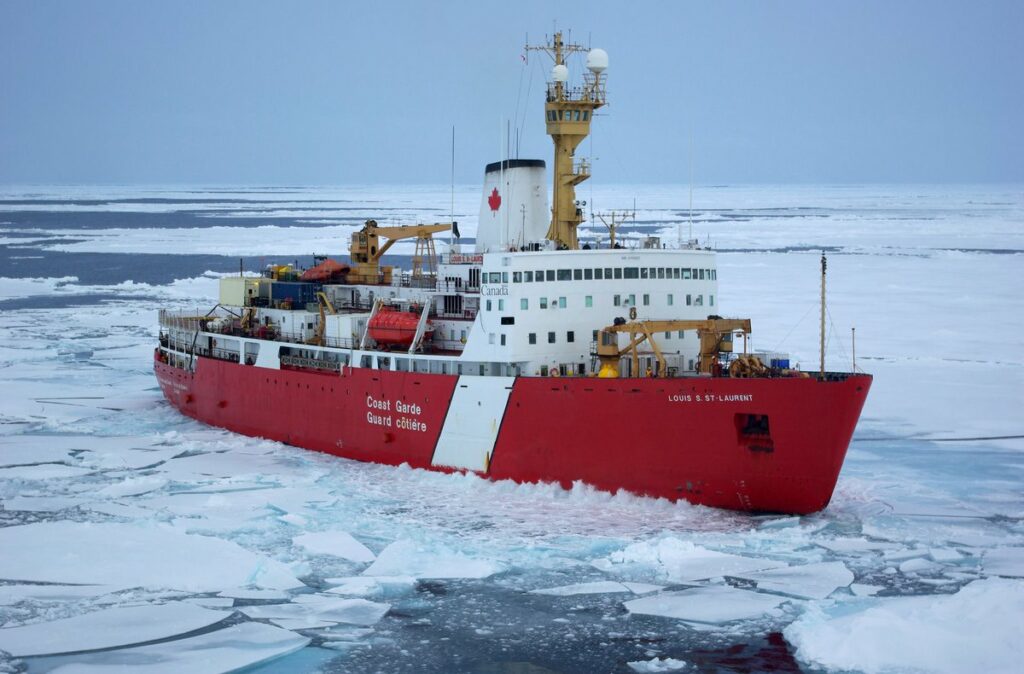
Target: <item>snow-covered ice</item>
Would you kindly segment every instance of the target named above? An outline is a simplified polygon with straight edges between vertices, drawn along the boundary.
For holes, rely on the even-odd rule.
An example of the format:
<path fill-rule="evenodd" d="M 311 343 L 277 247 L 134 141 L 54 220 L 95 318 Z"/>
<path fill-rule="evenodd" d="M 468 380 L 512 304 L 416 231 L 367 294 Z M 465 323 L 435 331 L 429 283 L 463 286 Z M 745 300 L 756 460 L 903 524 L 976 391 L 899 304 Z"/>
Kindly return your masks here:
<path fill-rule="evenodd" d="M 688 621 L 708 623 L 721 623 L 759 618 L 786 601 L 783 597 L 768 595 L 735 588 L 725 585 L 712 585 L 679 591 L 665 592 L 624 602 L 624 606 L 631 613 L 667 617 Z"/>
<path fill-rule="evenodd" d="M 183 671 L 192 674 L 219 674 L 238 670 L 287 655 L 306 646 L 310 640 L 293 632 L 268 625 L 249 622 L 201 635 L 164 643 L 110 651 L 77 657 L 75 662 L 58 666 L 52 672 L 62 674 L 96 674 L 117 669 L 145 674 L 176 674 Z"/>
<path fill-rule="evenodd" d="M 374 553 L 347 532 L 343 531 L 327 531 L 325 532 L 313 532 L 300 535 L 293 538 L 293 543 L 315 554 L 329 555 L 356 562 L 372 562 L 375 558 Z"/>
<path fill-rule="evenodd" d="M 202 592 L 249 584 L 271 589 L 288 589 L 302 585 L 282 563 L 245 550 L 233 542 L 211 537 L 183 534 L 165 526 L 143 526 L 108 523 L 81 523 L 64 521 L 32 524 L 0 528 L 0 549 L 19 553 L 0 555 L 0 579 L 57 583 L 104 584 L 124 583 L 141 586 Z"/>
<path fill-rule="evenodd" d="M 106 609 L 58 620 L 0 629 L 0 651 L 6 651 L 17 657 L 45 655 L 107 649 L 176 636 L 217 623 L 229 616 L 229 612 L 213 610 L 181 602 Z"/>
<path fill-rule="evenodd" d="M 588 486 L 523 485 L 344 461 L 204 427 L 167 408 L 150 369 L 157 308 L 204 310 L 216 303 L 218 279 L 237 270 L 237 258 L 211 271 L 194 267 L 194 251 L 244 254 L 250 266 L 264 250 L 296 256 L 334 248 L 368 216 L 393 224 L 433 221 L 450 207 L 448 189 L 367 187 L 327 189 L 38 188 L 9 194 L 14 200 L 89 198 L 89 204 L 0 204 L 0 256 L 10 253 L 0 293 L 0 632 L 71 620 L 100 621 L 105 612 L 171 606 L 229 614 L 231 627 L 181 639 L 169 621 L 164 643 L 125 647 L 139 625 L 83 634 L 124 646 L 109 651 L 27 658 L 28 671 L 104 671 L 116 665 L 154 671 L 223 671 L 290 654 L 281 670 L 315 669 L 326 657 L 334 671 L 394 671 L 395 663 L 414 662 L 421 671 L 478 671 L 514 659 L 572 671 L 662 671 L 670 665 L 723 670 L 738 662 L 756 672 L 764 650 L 786 666 L 863 671 L 981 669 L 996 671 L 1019 662 L 1020 631 L 1011 635 L 1024 576 L 1024 427 L 1024 312 L 1019 311 L 1024 245 L 1024 190 L 1014 186 L 788 187 L 704 188 L 695 192 L 694 232 L 717 248 L 722 311 L 753 318 L 755 348 L 788 351 L 801 363 L 817 361 L 818 250 L 830 249 L 828 366 L 850 367 L 849 327 L 857 326 L 857 365 L 876 377 L 832 502 L 824 512 L 806 517 L 751 516 L 598 491 Z M 685 214 L 685 188 L 595 186 L 594 202 L 639 207 L 637 229 L 621 233 L 627 243 L 651 232 L 672 243 Z M 86 250 L 117 266 L 156 249 L 183 261 L 159 278 L 148 262 L 113 280 L 95 280 L 110 270 L 76 261 Z M 169 214 L 182 221 L 174 227 L 83 225 L 73 219 L 82 212 Z M 480 193 L 474 185 L 456 190 L 456 219 L 471 238 Z M 68 218 L 55 227 L 10 223 L 35 209 Z M 992 349 L 968 349 L 993 315 L 1001 318 Z M 16 257 L 38 257 L 34 269 L 18 278 Z"/>
<path fill-rule="evenodd" d="M 639 674 L 654 674 L 662 672 L 677 672 L 685 670 L 688 664 L 686 661 L 674 659 L 669 657 L 663 658 L 656 657 L 649 660 L 637 661 L 632 661 L 627 663 L 630 668 Z"/>
<path fill-rule="evenodd" d="M 1002 672 L 1018 671 L 1024 656 L 1024 628 L 1020 619 L 1024 612 L 1024 582 L 988 578 L 969 584 L 953 595 L 888 598 L 852 609 L 842 606 L 831 609 L 813 608 L 785 629 L 786 638 L 797 647 L 797 657 L 806 662 L 830 669 L 876 673 L 906 671 L 920 671 L 956 673 L 969 671 Z"/>

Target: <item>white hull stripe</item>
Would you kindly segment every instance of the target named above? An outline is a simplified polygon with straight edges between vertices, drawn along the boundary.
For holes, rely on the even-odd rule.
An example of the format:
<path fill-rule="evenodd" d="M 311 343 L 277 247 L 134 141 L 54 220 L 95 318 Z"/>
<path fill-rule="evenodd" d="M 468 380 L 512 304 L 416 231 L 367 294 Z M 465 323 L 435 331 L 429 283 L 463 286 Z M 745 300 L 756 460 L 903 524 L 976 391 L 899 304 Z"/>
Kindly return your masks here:
<path fill-rule="evenodd" d="M 486 472 L 488 467 L 514 381 L 515 377 L 491 377 L 459 376 L 432 460 L 432 465 Z"/>

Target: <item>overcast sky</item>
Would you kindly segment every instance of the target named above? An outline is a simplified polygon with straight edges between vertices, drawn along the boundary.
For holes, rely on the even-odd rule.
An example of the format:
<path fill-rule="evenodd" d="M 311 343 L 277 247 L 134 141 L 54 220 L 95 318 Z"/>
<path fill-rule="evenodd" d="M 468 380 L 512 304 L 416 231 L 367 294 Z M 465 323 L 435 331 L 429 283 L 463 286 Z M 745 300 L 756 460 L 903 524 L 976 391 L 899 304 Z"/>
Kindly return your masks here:
<path fill-rule="evenodd" d="M 687 183 L 691 136 L 697 183 L 1024 182 L 1024 2 L 638 2 L 433 1 L 421 2 L 189 2 L 0 0 L 0 183 L 189 183 L 319 185 L 354 183 L 448 183 L 451 127 L 457 126 L 457 181 L 477 183 L 487 162 L 496 161 L 506 120 L 521 128 L 520 156 L 550 159 L 550 140 L 544 135 L 542 86 L 551 62 L 535 53 L 525 65 L 520 56 L 527 33 L 535 42 L 559 26 L 580 42 L 609 51 L 609 101 L 581 152 L 595 156 L 595 179 L 605 183 Z"/>

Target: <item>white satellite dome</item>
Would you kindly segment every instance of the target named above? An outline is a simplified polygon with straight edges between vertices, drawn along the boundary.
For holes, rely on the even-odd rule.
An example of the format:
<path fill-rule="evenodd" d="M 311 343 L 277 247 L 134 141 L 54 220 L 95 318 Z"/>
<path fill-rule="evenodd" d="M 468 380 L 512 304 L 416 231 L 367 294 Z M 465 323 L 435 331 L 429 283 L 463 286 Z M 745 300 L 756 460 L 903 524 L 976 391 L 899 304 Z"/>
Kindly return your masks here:
<path fill-rule="evenodd" d="M 553 81 L 563 83 L 568 80 L 569 73 L 568 69 L 565 65 L 559 64 L 552 68 L 551 76 Z"/>
<path fill-rule="evenodd" d="M 586 61 L 586 67 L 593 73 L 598 74 L 606 70 L 609 64 L 609 57 L 605 50 L 598 48 L 589 50 Z"/>

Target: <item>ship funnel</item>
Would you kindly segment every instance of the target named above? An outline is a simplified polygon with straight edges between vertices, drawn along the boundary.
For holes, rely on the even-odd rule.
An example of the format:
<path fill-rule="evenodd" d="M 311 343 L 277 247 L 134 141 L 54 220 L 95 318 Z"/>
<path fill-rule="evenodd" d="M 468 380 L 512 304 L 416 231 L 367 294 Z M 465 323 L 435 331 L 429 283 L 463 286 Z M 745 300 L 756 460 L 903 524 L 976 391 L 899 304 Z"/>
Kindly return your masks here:
<path fill-rule="evenodd" d="M 544 160 L 531 159 L 511 159 L 488 164 L 485 169 L 482 199 L 476 237 L 476 253 L 507 251 L 514 248 L 521 249 L 532 243 L 543 242 L 550 224 L 550 214 L 546 184 Z"/>

